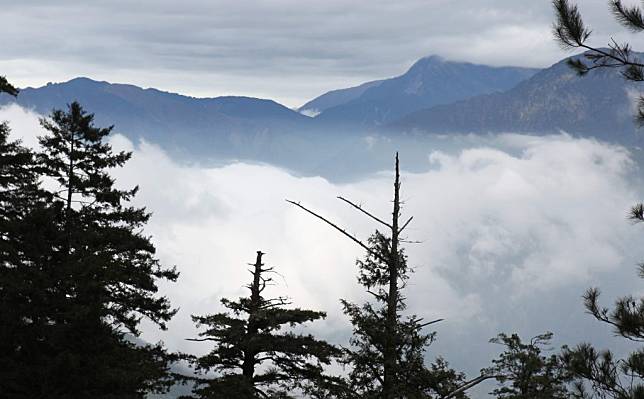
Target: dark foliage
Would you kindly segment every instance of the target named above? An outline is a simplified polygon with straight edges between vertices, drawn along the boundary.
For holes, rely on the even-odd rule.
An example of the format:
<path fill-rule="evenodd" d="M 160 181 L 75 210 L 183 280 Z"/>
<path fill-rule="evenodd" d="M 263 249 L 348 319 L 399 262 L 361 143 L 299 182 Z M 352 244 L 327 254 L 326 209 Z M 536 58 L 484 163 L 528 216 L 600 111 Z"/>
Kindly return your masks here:
<path fill-rule="evenodd" d="M 34 154 L 18 142 L 9 140 L 10 129 L 5 122 L 0 127 L 0 390 L 5 397 L 14 398 L 43 397 L 39 387 L 46 383 L 43 378 L 49 367 L 48 355 L 51 351 L 49 335 L 52 331 L 49 318 L 55 311 L 51 304 L 51 293 L 54 287 L 47 261 L 50 253 L 47 243 L 56 236 L 57 230 L 50 222 L 53 216 L 47 205 L 48 198 L 38 185 L 38 167 L 34 166 Z"/>
<path fill-rule="evenodd" d="M 554 354 L 547 356 L 543 354 L 544 346 L 548 345 L 553 333 L 545 333 L 532 338 L 529 343 L 524 343 L 517 334 L 508 335 L 500 334 L 489 342 L 503 345 L 505 349 L 498 358 L 493 360 L 493 366 L 481 372 L 486 375 L 495 375 L 500 386 L 490 393 L 500 399 L 559 399 L 569 398 L 566 386 L 568 378 L 558 356 Z"/>
<path fill-rule="evenodd" d="M 175 312 L 166 298 L 157 296 L 157 280 L 162 279 L 174 280 L 178 277 L 174 269 L 163 268 L 154 257 L 155 247 L 141 231 L 150 216 L 145 210 L 127 206 L 137 190 L 118 190 L 108 170 L 123 165 L 130 157 L 129 153 L 114 153 L 105 139 L 111 130 L 93 127 L 93 115 L 86 114 L 78 103 L 72 103 L 67 111 L 54 110 L 49 118 L 40 121 L 48 133 L 39 139 L 43 150 L 34 155 L 25 150 L 4 150 L 3 156 L 22 156 L 34 161 L 36 168 L 26 168 L 16 161 L 11 162 L 15 170 L 8 175 L 38 188 L 37 179 L 47 179 L 50 190 L 37 189 L 38 196 L 25 195 L 34 189 L 5 190 L 12 215 L 8 217 L 3 265 L 9 272 L 2 277 L 2 306 L 13 307 L 8 316 L 12 321 L 3 327 L 2 370 L 8 372 L 8 378 L 0 378 L 5 397 L 14 398 L 64 397 L 85 398 L 143 398 L 147 392 L 162 392 L 172 383 L 167 364 L 174 358 L 160 345 L 144 345 L 136 338 L 141 319 L 145 317 L 163 328 Z M 30 200 L 27 207 L 16 196 Z M 26 173 L 32 173 L 32 180 L 23 178 Z M 46 200 L 33 201 L 32 197 Z"/>
<path fill-rule="evenodd" d="M 568 369 L 576 379 L 573 397 L 584 398 L 606 398 L 625 399 L 644 398 L 644 352 L 642 348 L 638 348 L 625 359 L 616 359 L 610 350 L 597 351 L 592 345 L 585 343 L 572 348 L 565 348 L 562 353 L 562 359 Z M 612 41 L 607 48 L 596 48 L 587 44 L 591 31 L 586 28 L 577 7 L 566 0 L 553 0 L 557 19 L 554 26 L 555 38 L 566 48 L 581 48 L 588 51 L 569 64 L 581 75 L 599 68 L 618 68 L 626 80 L 637 82 L 644 82 L 644 65 L 635 55 L 628 43 L 622 44 Z M 644 299 L 627 296 L 617 300 L 614 309 L 610 310 L 599 305 L 599 289 L 593 288 L 588 290 L 584 296 L 584 301 L 587 311 L 597 319 L 612 326 L 617 334 L 631 341 L 640 342 L 644 341 Z M 644 30 L 644 14 L 640 7 L 624 5 L 621 0 L 609 0 L 610 10 L 619 23 L 633 32 L 640 32 Z M 638 204 L 631 209 L 630 218 L 636 222 L 644 222 L 644 205 Z M 640 97 L 636 118 L 641 126 L 644 121 L 644 98 Z"/>
<path fill-rule="evenodd" d="M 295 201 L 286 201 L 318 218 L 366 250 L 365 260 L 357 260 L 359 271 L 358 280 L 374 298 L 374 302 L 369 302 L 359 305 L 342 300 L 344 311 L 349 317 L 353 325 L 353 335 L 350 340 L 350 347 L 344 349 L 343 361 L 349 372 L 345 382 L 330 389 L 325 388 L 314 397 L 401 399 L 443 397 L 464 398 L 464 392 L 478 382 L 464 382 L 464 375 L 449 368 L 447 362 L 440 358 L 428 368 L 424 361 L 425 348 L 433 341 L 435 333 L 423 333 L 423 328 L 440 320 L 425 322 L 413 315 L 405 317 L 405 299 L 401 292 L 410 276 L 407 259 L 401 246 L 401 234 L 413 219 L 400 223 L 401 208 L 399 159 L 396 153 L 392 220 L 388 222 L 375 216 L 358 205 L 342 197 L 337 198 L 389 229 L 390 236 L 377 231 L 367 242 L 363 242 L 331 221 Z"/>
<path fill-rule="evenodd" d="M 302 324 L 324 318 L 324 312 L 285 307 L 291 304 L 286 297 L 264 298 L 263 293 L 272 280 L 273 268 L 265 267 L 262 261 L 263 253 L 258 251 L 256 261 L 252 266 L 252 282 L 247 286 L 251 295 L 234 301 L 222 299 L 222 304 L 230 311 L 206 316 L 192 316 L 198 327 L 206 327 L 195 340 L 215 342 L 215 347 L 206 355 L 195 359 L 196 368 L 204 376 L 198 379 L 194 394 L 198 398 L 289 398 L 294 391 L 316 390 L 316 384 L 329 388 L 334 385 L 334 378 L 324 376 L 323 366 L 328 365 L 340 352 L 335 347 L 310 335 L 299 334 L 291 331 L 283 331 L 287 327 L 296 327 Z M 215 371 L 216 377 L 208 378 L 206 374 Z"/>
<path fill-rule="evenodd" d="M 644 349 L 640 345 L 624 359 L 619 359 L 609 350 L 598 350 L 588 343 L 582 343 L 573 348 L 564 348 L 562 355 L 562 360 L 575 379 L 573 396 L 582 399 L 592 398 L 637 399 L 644 398 Z M 599 288 L 590 288 L 584 295 L 584 304 L 588 313 L 600 321 L 612 326 L 615 334 L 635 343 L 644 343 L 644 297 L 637 297 L 630 295 L 617 299 L 612 310 L 599 304 L 600 292 Z M 630 219 L 637 223 L 644 221 L 644 207 L 641 203 L 631 208 Z M 644 264 L 639 266 L 639 276 L 644 279 Z"/>
<path fill-rule="evenodd" d="M 19 90 L 9 83 L 5 77 L 4 76 L 0 76 L 0 93 L 6 93 L 14 97 L 18 95 L 19 91 Z"/>
<path fill-rule="evenodd" d="M 402 313 L 406 308 L 403 296 L 398 293 L 395 315 L 395 325 L 388 336 L 387 315 L 389 293 L 387 289 L 390 280 L 389 267 L 379 258 L 390 259 L 391 240 L 377 231 L 368 241 L 372 251 L 367 254 L 364 260 L 358 260 L 359 274 L 358 281 L 365 286 L 374 299 L 374 303 L 359 305 L 343 300 L 342 304 L 353 325 L 353 335 L 350 341 L 350 348 L 345 351 L 345 363 L 351 370 L 348 377 L 349 390 L 362 398 L 384 398 L 384 375 L 385 353 L 387 342 L 392 342 L 395 349 L 393 367 L 391 367 L 391 398 L 423 398 L 442 397 L 457 389 L 464 381 L 464 375 L 451 369 L 443 358 L 439 358 L 429 367 L 425 366 L 424 357 L 426 347 L 434 341 L 435 333 L 424 334 L 421 330 L 428 324 L 415 316 L 403 316 Z M 401 249 L 398 253 L 398 278 L 403 284 L 409 278 L 407 260 L 404 253 Z M 466 397 L 462 394 L 456 397 Z"/>
<path fill-rule="evenodd" d="M 562 354 L 562 358 L 567 367 L 576 379 L 574 397 L 585 399 L 590 398 L 639 399 L 644 397 L 644 348 L 639 347 L 632 352 L 624 359 L 617 359 L 610 350 L 598 350 L 588 343 L 584 343 L 572 348 L 565 348 Z M 617 299 L 613 310 L 600 306 L 599 301 L 599 290 L 591 287 L 584 296 L 584 301 L 587 311 L 597 319 L 612 326 L 616 334 L 637 343 L 644 342 L 644 298 L 640 297 L 628 296 Z M 644 267 L 640 267 L 640 275 L 644 278 Z"/>
<path fill-rule="evenodd" d="M 409 269 L 406 256 L 401 246 L 400 234 L 408 224 L 399 224 L 401 209 L 399 163 L 396 155 L 393 209 L 391 223 L 384 222 L 349 201 L 345 201 L 390 229 L 391 235 L 387 236 L 377 230 L 363 246 L 367 251 L 364 259 L 357 261 L 359 271 L 358 280 L 373 297 L 374 301 L 359 305 L 342 300 L 344 310 L 353 325 L 353 335 L 350 340 L 350 348 L 346 349 L 344 362 L 350 369 L 347 382 L 350 392 L 361 398 L 421 398 L 442 397 L 457 389 L 464 381 L 464 375 L 449 368 L 447 363 L 440 357 L 430 367 L 426 366 L 424 356 L 426 347 L 434 341 L 435 333 L 423 333 L 423 327 L 441 320 L 426 323 L 414 315 L 404 316 L 405 299 L 401 292 L 409 278 Z M 463 392 L 456 397 L 465 397 Z"/>
<path fill-rule="evenodd" d="M 567 0 L 554 0 L 553 4 L 557 18 L 552 29 L 556 39 L 565 49 L 574 49 L 579 48 L 587 51 L 581 56 L 569 59 L 569 64 L 579 75 L 584 75 L 595 69 L 602 68 L 618 68 L 626 80 L 637 82 L 644 82 L 644 65 L 634 53 L 628 43 L 620 44 L 613 40 L 606 48 L 593 47 L 587 43 L 591 35 L 591 31 L 584 23 L 577 6 Z M 641 7 L 635 6 L 626 6 L 619 0 L 610 0 L 609 3 L 611 12 L 619 23 L 633 32 L 641 32 L 644 28 L 644 18 Z M 641 126 L 644 122 L 644 98 L 640 96 L 636 120 Z"/>

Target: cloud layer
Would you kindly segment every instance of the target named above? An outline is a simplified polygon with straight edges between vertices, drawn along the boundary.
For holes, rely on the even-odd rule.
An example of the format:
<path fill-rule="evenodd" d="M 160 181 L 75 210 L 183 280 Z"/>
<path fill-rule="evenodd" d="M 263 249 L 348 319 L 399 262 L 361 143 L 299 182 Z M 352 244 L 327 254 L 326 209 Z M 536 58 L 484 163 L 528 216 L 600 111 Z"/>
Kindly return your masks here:
<path fill-rule="evenodd" d="M 625 149 L 595 141 L 564 136 L 540 137 L 505 135 L 495 138 L 490 145 L 464 148 L 452 153 L 428 152 L 429 169 L 419 173 L 405 172 L 405 157 L 402 153 L 404 214 L 415 218 L 407 230 L 408 238 L 422 243 L 407 245 L 409 261 L 415 270 L 406 293 L 412 312 L 429 319 L 439 317 L 447 319 L 435 327 L 439 334 L 430 356 L 442 354 L 460 368 L 475 374 L 498 350 L 486 340 L 502 331 L 531 336 L 547 330 L 556 332 L 557 344 L 592 340 L 606 345 L 612 341 L 610 330 L 585 316 L 579 298 L 586 286 L 599 285 L 606 290 L 606 299 L 638 289 L 634 266 L 644 255 L 640 244 L 642 228 L 626 223 L 626 210 L 641 196 L 635 183 L 637 169 Z M 365 239 L 377 226 L 336 199 L 336 194 L 350 198 L 384 218 L 389 212 L 392 184 L 391 172 L 385 171 L 351 184 L 337 184 L 318 177 L 297 177 L 273 166 L 236 163 L 216 168 L 198 168 L 178 164 L 152 143 L 132 143 L 118 134 L 111 141 L 116 148 L 134 150 L 134 156 L 125 168 L 114 173 L 122 186 L 141 185 L 136 202 L 154 212 L 146 231 L 151 234 L 164 264 L 176 264 L 181 272 L 179 283 L 163 285 L 162 291 L 181 309 L 165 334 L 146 326 L 144 338 L 154 341 L 163 339 L 170 348 L 201 353 L 205 345 L 184 341 L 196 334 L 189 315 L 220 311 L 219 298 L 243 295 L 248 277 L 247 266 L 258 249 L 267 253 L 265 260 L 282 274 L 272 292 L 291 296 L 297 304 L 327 311 L 329 318 L 309 328 L 337 343 L 345 343 L 351 327 L 339 308 L 339 297 L 359 301 L 366 297 L 355 281 L 355 259 L 363 254 L 358 247 L 309 215 L 286 203 L 285 198 L 298 200 Z M 10 119 L 15 135 L 32 144 L 37 127 L 36 116 L 14 106 L 0 110 L 0 119 Z"/>
<path fill-rule="evenodd" d="M 550 1 L 516 0 L 465 0 L 457 2 L 444 0 L 364 1 L 333 0 L 321 2 L 276 1 L 256 0 L 237 2 L 221 0 L 190 0 L 182 2 L 159 0 L 94 2 L 40 1 L 0 1 L 4 16 L 0 34 L 4 38 L 0 69 L 11 81 L 23 86 L 65 80 L 81 75 L 103 80 L 130 83 L 200 96 L 234 94 L 274 98 L 291 106 L 297 106 L 328 90 L 400 74 L 416 60 L 426 55 L 437 54 L 452 59 L 496 65 L 548 66 L 566 55 L 556 45 L 550 32 L 553 18 Z M 642 39 L 628 34 L 613 21 L 604 0 L 578 1 L 588 23 L 593 29 L 597 45 L 606 45 L 610 36 L 632 40 L 635 48 L 641 47 Z"/>

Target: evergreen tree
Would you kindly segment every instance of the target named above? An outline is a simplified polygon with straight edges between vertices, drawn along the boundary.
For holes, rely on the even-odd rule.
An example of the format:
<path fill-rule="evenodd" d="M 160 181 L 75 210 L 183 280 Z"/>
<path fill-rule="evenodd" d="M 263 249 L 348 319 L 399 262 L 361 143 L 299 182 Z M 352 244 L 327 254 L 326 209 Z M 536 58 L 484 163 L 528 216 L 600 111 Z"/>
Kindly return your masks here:
<path fill-rule="evenodd" d="M 16 97 L 19 92 L 20 91 L 7 81 L 6 77 L 2 76 L 0 76 L 0 94 L 3 93 Z"/>
<path fill-rule="evenodd" d="M 543 354 L 544 346 L 548 345 L 552 337 L 552 333 L 545 333 L 532 338 L 529 343 L 524 343 L 517 334 L 508 335 L 501 334 L 489 341 L 506 347 L 497 359 L 493 360 L 493 366 L 482 371 L 482 374 L 495 375 L 500 386 L 490 393 L 499 399 L 563 399 L 569 397 L 566 386 L 567 376 L 558 356 L 554 354 L 547 356 Z"/>
<path fill-rule="evenodd" d="M 353 325 L 353 335 L 350 341 L 350 348 L 345 350 L 344 362 L 350 369 L 347 384 L 351 397 L 387 399 L 402 398 L 406 399 L 443 397 L 458 389 L 464 382 L 464 375 L 449 368 L 447 362 L 440 358 L 428 368 L 424 360 L 425 349 L 434 340 L 434 333 L 426 334 L 422 332 L 423 328 L 440 320 L 425 323 L 414 315 L 408 316 L 402 315 L 406 308 L 405 299 L 401 292 L 409 278 L 409 269 L 406 256 L 400 245 L 401 241 L 400 235 L 412 219 L 401 225 L 400 220 L 401 210 L 399 160 L 396 154 L 392 221 L 388 223 L 366 211 L 361 207 L 343 198 L 339 198 L 386 227 L 390 234 L 386 235 L 377 230 L 365 244 L 323 217 L 292 201 L 288 201 L 327 223 L 358 244 L 366 250 L 365 259 L 357 261 L 359 272 L 358 280 L 373 297 L 375 301 L 359 305 L 342 300 L 343 306 Z M 462 390 L 452 397 L 466 397 Z"/>
<path fill-rule="evenodd" d="M 141 230 L 151 216 L 144 209 L 127 206 L 138 190 L 118 190 L 108 170 L 122 166 L 132 154 L 124 152 L 115 153 L 105 140 L 113 128 L 98 128 L 93 125 L 93 115 L 86 113 L 77 102 L 70 104 L 67 111 L 54 110 L 49 118 L 40 120 L 47 134 L 39 139 L 42 150 L 37 157 L 43 175 L 58 184 L 50 193 L 54 215 L 46 221 L 57 232 L 44 249 L 49 290 L 47 315 L 49 356 L 46 369 L 50 372 L 34 388 L 42 390 L 42 397 L 111 398 L 143 398 L 147 392 L 162 392 L 173 382 L 168 372 L 168 361 L 172 359 L 161 345 L 143 345 L 134 341 L 140 332 L 138 327 L 142 318 L 147 318 L 162 328 L 175 313 L 166 298 L 157 296 L 157 279 L 174 281 L 178 276 L 175 270 L 162 267 L 154 256 L 155 248 Z"/>
<path fill-rule="evenodd" d="M 556 40 L 566 49 L 582 49 L 586 51 L 583 56 L 572 58 L 568 61 L 569 65 L 582 76 L 595 69 L 606 68 L 618 68 L 626 80 L 637 82 L 644 82 L 644 64 L 633 52 L 628 43 L 620 44 L 613 40 L 606 48 L 594 47 L 588 43 L 591 36 L 591 30 L 585 25 L 577 6 L 567 0 L 553 0 L 556 17 L 553 30 Z M 621 0 L 609 0 L 610 10 L 617 22 L 633 32 L 644 32 L 644 13 L 640 7 L 624 5 Z M 640 125 L 644 124 L 644 97 L 640 96 L 636 118 Z"/>
<path fill-rule="evenodd" d="M 644 399 L 644 348 L 639 345 L 625 359 L 619 359 L 609 350 L 598 350 L 588 343 L 582 343 L 573 348 L 564 348 L 562 355 L 563 361 L 569 371 L 576 378 L 574 397 L 582 399 L 592 398 L 637 399 Z M 612 326 L 616 334 L 635 343 L 644 342 L 644 297 L 637 298 L 631 295 L 616 299 L 615 307 L 611 310 L 600 305 L 599 301 L 600 291 L 596 288 L 591 288 L 584 294 L 584 300 L 587 311 L 597 319 Z M 644 221 L 644 209 L 640 206 L 633 209 L 633 217 L 639 221 Z M 640 265 L 640 277 L 644 278 L 644 265 Z"/>
<path fill-rule="evenodd" d="M 582 343 L 573 348 L 565 348 L 562 354 L 563 361 L 569 371 L 575 378 L 575 385 L 574 397 L 582 399 L 591 398 L 638 399 L 644 398 L 644 349 L 640 346 L 623 359 L 616 358 L 611 350 L 598 350 L 588 343 Z M 589 289 L 584 296 L 586 309 L 599 320 L 613 326 L 616 333 L 634 342 L 644 342 L 644 297 L 636 298 L 629 296 L 618 299 L 613 310 L 601 307 L 598 303 L 599 289 Z M 640 269 L 640 274 L 644 278 L 644 269 Z"/>
<path fill-rule="evenodd" d="M 459 387 L 464 381 L 464 375 L 451 370 L 446 362 L 441 358 L 428 368 L 424 362 L 424 353 L 427 346 L 433 342 L 436 333 L 424 334 L 421 330 L 428 324 L 415 316 L 402 316 L 405 309 L 405 299 L 400 291 L 409 277 L 409 270 L 406 257 L 403 250 L 399 248 L 396 262 L 398 283 L 395 293 L 397 298 L 392 326 L 388 328 L 389 318 L 389 290 L 391 278 L 389 262 L 385 263 L 384 259 L 391 259 L 392 240 L 377 231 L 368 241 L 372 249 L 363 260 L 358 260 L 359 274 L 358 280 L 373 297 L 374 301 L 359 305 L 342 300 L 343 306 L 353 325 L 353 335 L 350 341 L 350 348 L 345 351 L 345 362 L 351 369 L 348 377 L 350 391 L 357 393 L 360 398 L 383 398 L 387 392 L 390 398 L 418 398 L 443 397 Z M 387 370 L 388 382 L 391 391 L 385 391 L 385 362 L 387 345 L 393 346 L 393 361 Z"/>
<path fill-rule="evenodd" d="M 302 324 L 324 318 L 327 314 L 317 311 L 285 308 L 291 303 L 286 297 L 264 298 L 263 293 L 272 280 L 270 274 L 274 272 L 273 267 L 265 267 L 262 261 L 263 252 L 258 251 L 255 264 L 251 264 L 252 282 L 247 286 L 251 295 L 233 301 L 226 299 L 220 300 L 229 312 L 203 316 L 192 316 L 197 325 L 206 327 L 195 341 L 215 341 L 215 347 L 206 355 L 196 359 L 197 370 L 203 373 L 216 372 L 217 376 L 211 379 L 205 377 L 198 380 L 193 394 L 198 398 L 288 398 L 293 390 L 308 390 L 311 384 L 328 384 L 330 380 L 323 375 L 323 365 L 328 365 L 339 352 L 335 347 L 312 336 L 283 331 L 286 326 L 295 327 Z"/>
<path fill-rule="evenodd" d="M 42 249 L 47 241 L 47 232 L 51 233 L 46 215 L 46 197 L 38 186 L 38 168 L 34 166 L 34 155 L 32 151 L 22 146 L 20 142 L 9 140 L 10 128 L 4 121 L 0 126 L 0 392 L 7 398 L 25 398 L 38 397 L 33 388 L 45 373 L 48 348 L 47 332 L 49 319 L 45 316 L 50 312 L 48 294 L 51 290 L 42 262 L 38 262 L 39 254 L 46 253 Z M 7 82 L 4 77 L 0 77 L 0 91 L 12 95 L 17 95 L 17 90 Z"/>
<path fill-rule="evenodd" d="M 639 399 L 644 398 L 644 351 L 642 347 L 635 349 L 626 359 L 616 359 L 611 350 L 598 350 L 588 343 L 584 343 L 572 348 L 565 348 L 562 354 L 562 358 L 566 366 L 576 379 L 574 397 L 583 398 L 594 398 Z M 572 59 L 569 63 L 579 74 L 583 75 L 599 68 L 619 68 L 626 80 L 637 82 L 644 82 L 644 65 L 633 52 L 629 44 L 620 44 L 613 41 L 607 49 L 593 47 L 587 44 L 592 32 L 584 23 L 577 6 L 566 0 L 553 0 L 557 19 L 554 26 L 555 38 L 566 48 L 579 48 L 587 50 L 583 57 Z M 644 298 L 629 296 L 618 299 L 612 311 L 599 305 L 599 289 L 588 289 L 584 296 L 585 305 L 589 313 L 599 320 L 613 326 L 617 334 L 634 342 L 644 342 Z M 618 22 L 633 32 L 644 32 L 644 13 L 641 7 L 624 5 L 621 0 L 609 0 L 610 10 Z M 638 204 L 632 208 L 631 217 L 636 222 L 644 222 L 644 205 Z M 640 97 L 636 119 L 640 125 L 644 124 L 644 97 Z M 640 275 L 644 278 L 644 266 L 640 266 Z"/>

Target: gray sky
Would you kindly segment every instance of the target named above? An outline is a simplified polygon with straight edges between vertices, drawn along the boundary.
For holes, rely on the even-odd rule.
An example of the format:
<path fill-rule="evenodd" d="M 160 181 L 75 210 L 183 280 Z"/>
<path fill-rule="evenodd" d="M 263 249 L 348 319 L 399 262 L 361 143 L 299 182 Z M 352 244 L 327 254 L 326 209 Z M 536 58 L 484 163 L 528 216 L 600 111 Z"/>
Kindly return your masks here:
<path fill-rule="evenodd" d="M 292 107 L 329 90 L 400 74 L 416 60 L 426 55 L 437 54 L 450 59 L 497 65 L 548 66 L 566 55 L 553 41 L 550 31 L 553 14 L 549 0 L 399 0 L 340 1 L 250 0 L 241 1 L 195 0 L 174 1 L 164 0 L 57 1 L 39 0 L 0 0 L 2 9 L 0 71 L 20 86 L 39 86 L 51 81 L 63 81 L 78 76 L 157 88 L 196 96 L 243 95 L 271 98 Z M 582 0 L 581 9 L 595 33 L 595 44 L 604 45 L 611 34 L 624 39 L 623 30 L 609 17 L 606 0 Z"/>

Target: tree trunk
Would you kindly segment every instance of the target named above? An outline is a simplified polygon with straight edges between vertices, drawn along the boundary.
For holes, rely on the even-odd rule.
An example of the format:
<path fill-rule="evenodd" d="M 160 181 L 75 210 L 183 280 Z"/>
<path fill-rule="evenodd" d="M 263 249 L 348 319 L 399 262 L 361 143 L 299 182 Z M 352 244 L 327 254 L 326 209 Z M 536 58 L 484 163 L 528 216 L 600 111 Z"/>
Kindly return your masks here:
<path fill-rule="evenodd" d="M 394 396 L 394 385 L 396 370 L 396 360 L 395 343 L 394 338 L 396 334 L 397 324 L 398 281 L 398 275 L 399 259 L 398 254 L 400 201 L 399 192 L 400 186 L 399 163 L 398 153 L 396 153 L 395 170 L 394 195 L 391 231 L 391 250 L 388 264 L 389 270 L 389 286 L 386 323 L 385 327 L 386 333 L 383 368 L 384 373 L 383 378 L 383 399 L 392 399 Z"/>
<path fill-rule="evenodd" d="M 70 255 L 71 251 L 71 229 L 72 207 L 72 200 L 73 190 L 72 183 L 74 172 L 74 166 L 73 159 L 75 139 L 74 133 L 75 132 L 71 131 L 69 159 L 69 162 L 67 174 L 67 184 L 68 184 L 66 208 L 65 225 L 66 245 L 67 255 Z"/>
<path fill-rule="evenodd" d="M 255 314 L 259 309 L 261 298 L 260 299 L 261 292 L 260 283 L 261 285 L 262 261 L 263 252 L 257 250 L 257 256 L 253 272 L 253 282 L 250 287 L 251 295 L 248 326 L 245 339 L 247 346 L 244 352 L 244 358 L 242 366 L 242 374 L 252 383 L 257 355 L 256 351 L 248 347 L 249 342 L 257 335 L 258 329 L 255 320 Z"/>

